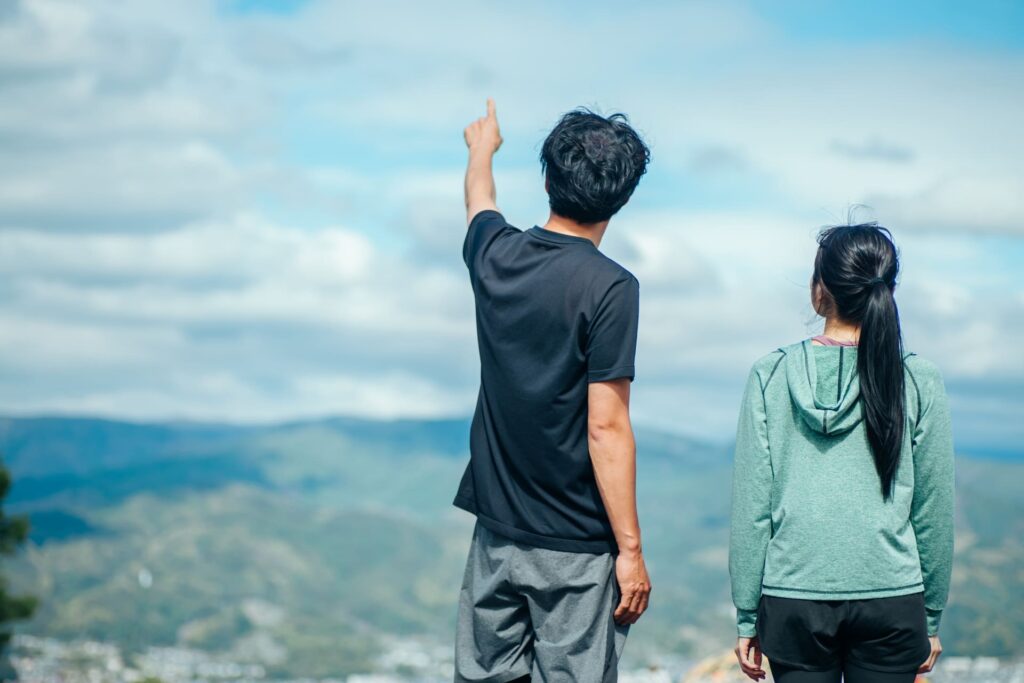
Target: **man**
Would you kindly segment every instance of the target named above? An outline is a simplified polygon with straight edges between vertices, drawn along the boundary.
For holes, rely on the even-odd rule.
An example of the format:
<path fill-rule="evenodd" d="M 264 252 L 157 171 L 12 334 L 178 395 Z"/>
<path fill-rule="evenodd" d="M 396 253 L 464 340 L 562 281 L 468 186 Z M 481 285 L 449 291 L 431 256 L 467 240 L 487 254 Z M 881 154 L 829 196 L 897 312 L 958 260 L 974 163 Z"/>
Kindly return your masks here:
<path fill-rule="evenodd" d="M 475 297 L 482 382 L 470 437 L 471 459 L 453 503 L 478 517 L 461 590 L 456 641 L 456 683 L 538 681 L 614 682 L 628 627 L 647 609 L 651 585 L 644 563 L 635 500 L 635 447 L 628 409 L 638 325 L 638 282 L 627 270 L 597 251 L 612 216 L 627 202 L 646 169 L 650 152 L 622 115 L 603 117 L 584 109 L 567 113 L 545 140 L 541 154 L 551 212 L 544 226 L 521 231 L 509 225 L 497 210 L 491 159 L 502 143 L 493 100 L 487 100 L 487 114 L 464 130 L 469 156 L 464 188 L 469 225 L 463 251 Z"/>

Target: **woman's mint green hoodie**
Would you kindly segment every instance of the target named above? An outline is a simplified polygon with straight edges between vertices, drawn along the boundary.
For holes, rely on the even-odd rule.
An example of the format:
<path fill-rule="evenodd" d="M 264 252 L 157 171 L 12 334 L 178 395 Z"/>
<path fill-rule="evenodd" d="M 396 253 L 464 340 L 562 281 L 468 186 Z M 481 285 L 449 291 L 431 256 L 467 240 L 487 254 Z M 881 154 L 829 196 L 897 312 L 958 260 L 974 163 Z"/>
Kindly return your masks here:
<path fill-rule="evenodd" d="M 935 634 L 947 599 L 953 553 L 954 461 L 949 409 L 941 375 L 932 363 L 910 354 L 905 360 L 907 425 L 891 501 L 884 501 L 863 421 L 856 367 L 857 347 L 817 346 L 807 341 L 780 349 L 756 362 L 750 374 L 739 421 L 734 465 L 730 570 L 739 636 L 756 636 L 756 612 L 761 595 L 818 600 L 843 600 L 887 597 L 924 592 L 929 634 Z"/>

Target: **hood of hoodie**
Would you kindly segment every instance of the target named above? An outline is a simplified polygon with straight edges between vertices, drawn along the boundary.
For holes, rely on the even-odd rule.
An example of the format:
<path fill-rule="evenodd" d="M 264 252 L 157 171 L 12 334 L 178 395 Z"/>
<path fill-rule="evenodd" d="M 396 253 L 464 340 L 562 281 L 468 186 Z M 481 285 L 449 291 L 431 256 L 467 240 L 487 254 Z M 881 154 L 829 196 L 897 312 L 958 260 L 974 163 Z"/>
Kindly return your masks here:
<path fill-rule="evenodd" d="M 780 349 L 785 355 L 784 365 L 791 399 L 795 408 L 809 427 L 824 435 L 834 435 L 844 433 L 856 427 L 863 419 L 859 382 L 856 371 L 857 357 L 857 347 L 830 347 L 813 345 L 809 339 L 800 343 Z"/>

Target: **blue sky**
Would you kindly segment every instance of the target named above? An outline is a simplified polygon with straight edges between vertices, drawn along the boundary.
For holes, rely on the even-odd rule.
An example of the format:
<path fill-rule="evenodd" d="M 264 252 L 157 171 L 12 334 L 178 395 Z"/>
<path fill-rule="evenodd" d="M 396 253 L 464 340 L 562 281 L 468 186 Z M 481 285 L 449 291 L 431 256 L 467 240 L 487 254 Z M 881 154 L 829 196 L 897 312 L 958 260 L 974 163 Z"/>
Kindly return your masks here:
<path fill-rule="evenodd" d="M 828 2 L 447 3 L 232 0 L 178 3 L 51 0 L 21 0 L 0 10 L 0 300 L 0 411 L 12 414 L 85 413 L 140 419 L 274 420 L 342 413 L 387 417 L 467 414 L 473 407 L 477 371 L 471 297 L 460 259 L 462 128 L 495 96 L 506 142 L 496 162 L 500 207 L 520 226 L 544 222 L 546 203 L 536 156 L 542 138 L 560 113 L 579 104 L 628 114 L 653 147 L 653 163 L 630 205 L 614 220 L 603 249 L 638 275 L 642 290 L 642 326 L 634 400 L 636 421 L 714 439 L 728 440 L 745 373 L 759 355 L 818 330 L 805 294 L 817 228 L 845 219 L 850 206 L 892 228 L 903 251 L 904 273 L 898 294 L 909 347 L 939 363 L 952 396 L 958 437 L 972 448 L 1017 450 L 1024 435 L 1024 360 L 1015 341 L 1024 333 L 1024 135 L 1024 5 L 1012 2 Z"/>

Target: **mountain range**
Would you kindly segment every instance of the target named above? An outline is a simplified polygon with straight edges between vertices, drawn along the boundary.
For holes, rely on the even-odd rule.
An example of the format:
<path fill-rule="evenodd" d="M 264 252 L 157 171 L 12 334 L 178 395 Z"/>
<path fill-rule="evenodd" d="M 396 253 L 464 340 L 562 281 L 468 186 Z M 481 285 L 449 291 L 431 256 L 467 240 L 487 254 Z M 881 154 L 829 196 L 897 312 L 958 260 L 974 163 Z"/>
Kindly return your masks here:
<path fill-rule="evenodd" d="M 263 662 L 271 675 L 321 677 L 373 671 L 387 641 L 410 636 L 446 645 L 451 639 L 457 594 L 473 519 L 449 504 L 467 460 L 468 419 L 376 421 L 342 417 L 257 426 L 185 423 L 140 423 L 73 417 L 0 418 L 0 452 L 14 479 L 7 512 L 29 514 L 33 530 L 25 549 L 4 564 L 13 591 L 29 591 L 42 599 L 38 613 L 18 631 L 67 639 L 88 637 L 138 651 L 152 645 L 182 645 Z M 638 664 L 664 653 L 698 657 L 726 648 L 734 635 L 726 566 L 731 448 L 652 429 L 637 429 L 640 513 L 654 589 L 652 608 L 632 632 L 628 657 Z M 998 457 L 964 448 L 958 454 L 957 552 L 951 601 L 941 632 L 948 653 L 1013 656 L 1024 635 L 1024 570 L 1024 453 L 1001 452 Z"/>

